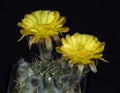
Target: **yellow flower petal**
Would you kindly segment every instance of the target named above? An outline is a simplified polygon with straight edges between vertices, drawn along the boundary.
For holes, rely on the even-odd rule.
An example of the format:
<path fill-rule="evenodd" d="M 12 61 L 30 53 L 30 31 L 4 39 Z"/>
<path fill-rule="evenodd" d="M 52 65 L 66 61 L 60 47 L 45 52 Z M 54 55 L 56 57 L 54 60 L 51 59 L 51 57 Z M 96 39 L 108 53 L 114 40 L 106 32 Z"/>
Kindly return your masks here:
<path fill-rule="evenodd" d="M 62 27 L 54 29 L 57 31 L 64 32 L 68 32 L 69 30 L 69 28 L 67 27 Z"/>
<path fill-rule="evenodd" d="M 62 27 L 65 22 L 66 22 L 66 18 L 62 16 L 57 22 L 56 25 L 56 27 Z"/>
<path fill-rule="evenodd" d="M 55 15 L 54 13 L 55 18 L 54 18 L 53 22 L 56 23 L 60 17 L 60 15 L 58 11 L 55 11 Z"/>

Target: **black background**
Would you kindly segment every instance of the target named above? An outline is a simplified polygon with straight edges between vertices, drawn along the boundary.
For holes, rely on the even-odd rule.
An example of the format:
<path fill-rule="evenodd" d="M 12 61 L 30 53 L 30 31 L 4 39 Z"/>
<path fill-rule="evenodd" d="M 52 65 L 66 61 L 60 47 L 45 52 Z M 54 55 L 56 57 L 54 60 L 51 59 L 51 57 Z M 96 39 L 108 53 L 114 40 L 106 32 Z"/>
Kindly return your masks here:
<path fill-rule="evenodd" d="M 120 82 L 120 73 L 119 69 L 120 67 L 119 58 L 120 46 L 119 42 L 120 38 L 120 9 L 119 5 L 120 3 L 114 0 L 107 0 L 109 1 L 103 0 L 77 0 L 79 1 L 73 0 L 22 0 L 1 0 L 0 3 L 0 93 L 6 93 L 9 79 L 12 66 L 14 64 L 15 60 L 19 59 L 20 57 L 24 57 L 28 61 L 31 57 L 31 53 L 28 48 L 27 43 L 25 39 L 20 42 L 16 42 L 20 37 L 21 36 L 19 32 L 20 28 L 18 26 L 17 28 L 17 23 L 23 18 L 25 14 L 30 13 L 33 11 L 42 9 L 45 10 L 57 10 L 62 14 L 60 15 L 66 16 L 67 20 L 66 24 L 65 25 L 70 27 L 71 31 L 68 33 L 72 34 L 76 32 L 91 34 L 95 35 L 96 36 L 102 41 L 106 42 L 106 47 L 104 53 L 104 58 L 108 60 L 109 62 L 110 63 L 105 63 L 100 61 L 98 67 L 98 72 L 95 74 L 91 72 L 88 74 L 87 93 L 120 93 L 120 88 L 119 90 Z"/>

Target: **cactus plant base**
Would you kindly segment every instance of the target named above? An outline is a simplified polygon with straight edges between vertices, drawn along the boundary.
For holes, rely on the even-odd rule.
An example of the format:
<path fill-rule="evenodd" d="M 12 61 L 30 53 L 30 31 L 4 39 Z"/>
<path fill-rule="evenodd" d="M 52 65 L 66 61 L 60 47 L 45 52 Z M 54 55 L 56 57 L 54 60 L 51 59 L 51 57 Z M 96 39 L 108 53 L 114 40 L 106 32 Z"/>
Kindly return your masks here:
<path fill-rule="evenodd" d="M 6 93 L 85 93 L 86 89 L 86 74 L 83 76 L 79 76 L 75 67 L 71 69 L 71 67 L 65 62 L 60 63 L 58 64 L 57 60 L 53 60 L 45 61 L 36 59 L 31 63 L 27 62 L 23 59 L 20 60 L 14 64 L 10 79 L 8 90 L 8 92 Z"/>

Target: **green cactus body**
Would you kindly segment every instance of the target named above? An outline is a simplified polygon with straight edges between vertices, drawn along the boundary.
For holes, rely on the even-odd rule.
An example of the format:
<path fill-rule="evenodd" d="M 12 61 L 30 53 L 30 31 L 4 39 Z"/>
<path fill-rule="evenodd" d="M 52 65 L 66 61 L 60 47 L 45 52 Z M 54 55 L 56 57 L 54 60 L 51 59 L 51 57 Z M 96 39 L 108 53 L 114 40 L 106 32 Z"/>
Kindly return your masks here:
<path fill-rule="evenodd" d="M 80 76 L 82 75 L 79 75 L 77 70 L 74 66 L 74 69 L 69 66 L 66 62 L 59 63 L 58 60 L 47 61 L 39 60 L 38 59 L 33 61 L 32 63 L 28 63 L 22 59 L 20 61 L 19 59 L 18 66 L 19 64 L 17 71 L 18 76 L 16 80 L 16 91 L 13 93 L 81 93 L 81 88 L 80 83 L 83 77 Z"/>

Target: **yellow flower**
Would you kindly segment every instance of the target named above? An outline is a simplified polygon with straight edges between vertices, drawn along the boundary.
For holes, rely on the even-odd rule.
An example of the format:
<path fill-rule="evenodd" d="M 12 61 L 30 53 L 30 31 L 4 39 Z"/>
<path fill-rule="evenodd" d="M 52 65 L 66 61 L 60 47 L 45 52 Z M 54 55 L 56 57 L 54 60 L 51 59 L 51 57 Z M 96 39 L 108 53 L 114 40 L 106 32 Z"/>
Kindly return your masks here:
<path fill-rule="evenodd" d="M 67 27 L 62 27 L 64 24 L 66 20 L 67 19 L 63 16 L 60 16 L 59 12 L 57 11 L 40 10 L 36 11 L 35 11 L 30 14 L 26 14 L 24 18 L 23 20 L 22 18 L 22 22 L 19 22 L 18 25 L 19 26 L 23 28 L 20 30 L 20 32 L 22 35 L 22 36 L 18 41 L 22 40 L 25 36 L 31 36 L 29 37 L 29 41 L 28 44 L 30 48 L 32 46 L 30 45 L 40 42 L 41 40 L 45 40 L 45 42 L 47 49 L 52 49 L 51 37 L 57 42 L 58 39 L 59 41 L 59 37 L 58 34 L 62 32 L 66 32 L 70 29 Z"/>
<path fill-rule="evenodd" d="M 86 34 L 75 33 L 75 34 L 71 36 L 69 35 L 66 36 L 66 38 L 62 38 L 62 46 L 57 47 L 56 50 L 59 53 L 63 54 L 62 60 L 69 60 L 69 62 L 71 65 L 78 64 L 79 69 L 82 70 L 84 69 L 85 65 L 87 65 L 88 64 L 93 72 L 97 72 L 97 70 L 95 66 L 95 64 L 93 60 L 94 59 L 100 59 L 104 61 L 107 61 L 105 60 L 102 58 L 100 58 L 104 55 L 102 53 L 104 49 L 105 45 L 105 43 L 104 42 L 100 42 L 95 36 Z"/>

